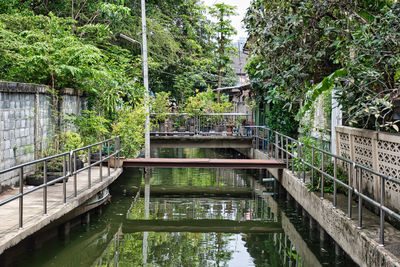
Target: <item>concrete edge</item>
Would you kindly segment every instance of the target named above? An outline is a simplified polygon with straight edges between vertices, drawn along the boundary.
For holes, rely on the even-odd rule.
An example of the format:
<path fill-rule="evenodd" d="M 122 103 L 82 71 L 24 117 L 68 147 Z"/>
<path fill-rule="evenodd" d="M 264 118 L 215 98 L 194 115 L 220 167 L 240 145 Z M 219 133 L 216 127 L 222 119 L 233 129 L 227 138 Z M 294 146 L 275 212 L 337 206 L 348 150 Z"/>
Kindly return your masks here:
<path fill-rule="evenodd" d="M 87 189 L 79 194 L 78 197 L 70 202 L 69 203 L 67 199 L 67 203 L 64 208 L 58 211 L 53 214 L 47 216 L 43 216 L 38 220 L 24 228 L 20 230 L 13 236 L 9 240 L 0 241 L 0 255 L 7 249 L 12 247 L 16 245 L 21 241 L 39 231 L 43 228 L 48 225 L 52 222 L 58 219 L 67 214 L 73 210 L 78 207 L 97 193 L 105 188 L 115 181 L 122 173 L 122 168 L 112 172 L 110 178 L 106 178 L 103 182 L 95 184 L 91 189 Z"/>
<path fill-rule="evenodd" d="M 281 184 L 287 191 L 320 225 L 335 241 L 355 262 L 361 266 L 373 266 L 400 267 L 400 259 L 390 252 L 383 246 L 379 246 L 378 242 L 370 237 L 362 230 L 357 229 L 356 221 L 347 219 L 345 212 L 339 209 L 335 209 L 331 201 L 321 198 L 314 193 L 309 191 L 305 185 L 287 169 L 282 170 L 272 169 L 267 169 Z M 238 151 L 251 158 L 256 158 L 265 159 L 269 157 L 266 154 L 259 150 L 252 149 L 249 151 Z"/>
<path fill-rule="evenodd" d="M 361 266 L 400 266 L 400 259 L 387 250 L 383 247 L 378 245 L 377 241 L 369 237 L 362 230 L 358 230 L 355 221 L 347 219 L 347 216 L 343 210 L 333 208 L 333 204 L 329 200 L 323 199 L 308 190 L 306 186 L 299 180 L 288 170 L 284 170 L 282 174 L 278 179 L 281 184 L 290 194 L 325 230 L 342 248 L 355 262 Z"/>

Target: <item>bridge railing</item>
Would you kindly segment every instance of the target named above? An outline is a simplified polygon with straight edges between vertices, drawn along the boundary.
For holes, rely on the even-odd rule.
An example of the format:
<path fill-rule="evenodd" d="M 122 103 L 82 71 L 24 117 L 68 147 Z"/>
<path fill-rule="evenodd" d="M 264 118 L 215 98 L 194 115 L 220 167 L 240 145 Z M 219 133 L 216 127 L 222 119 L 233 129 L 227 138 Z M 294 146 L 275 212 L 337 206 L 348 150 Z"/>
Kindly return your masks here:
<path fill-rule="evenodd" d="M 291 170 L 302 183 L 311 185 L 319 191 L 322 200 L 328 186 L 333 190 L 333 196 L 332 203 L 334 208 L 337 208 L 337 193 L 343 193 L 347 195 L 347 215 L 348 219 L 352 219 L 352 201 L 354 197 L 357 202 L 357 214 L 358 228 L 361 229 L 363 225 L 363 202 L 367 202 L 371 208 L 379 214 L 379 245 L 384 246 L 384 229 L 385 217 L 393 219 L 400 222 L 400 215 L 398 211 L 388 207 L 385 197 L 385 187 L 389 184 L 394 184 L 400 187 L 400 179 L 383 174 L 355 162 L 322 149 L 302 142 L 264 126 L 249 126 L 249 132 L 254 138 L 254 148 L 261 150 L 270 156 L 285 161 L 287 169 Z M 365 180 L 373 179 L 380 184 L 380 191 L 377 197 L 367 193 Z"/>
<path fill-rule="evenodd" d="M 4 170 L 0 170 L 0 176 L 13 172 L 18 172 L 19 180 L 19 193 L 0 201 L 0 208 L 5 205 L 13 201 L 19 201 L 18 218 L 19 229 L 22 229 L 24 220 L 24 197 L 36 191 L 43 190 L 43 198 L 42 202 L 43 208 L 43 215 L 47 215 L 48 211 L 48 201 L 47 194 L 49 186 L 62 182 L 63 186 L 62 203 L 67 204 L 67 188 L 66 184 L 69 178 L 73 178 L 73 197 L 76 198 L 78 193 L 77 183 L 78 179 L 78 174 L 88 169 L 87 180 L 87 188 L 91 189 L 92 183 L 92 167 L 100 165 L 99 172 L 100 181 L 103 181 L 102 165 L 107 164 L 107 177 L 110 176 L 112 162 L 114 170 L 120 166 L 120 137 L 115 137 L 103 141 L 70 151 L 28 162 Z M 37 185 L 24 191 L 24 182 L 28 176 L 32 176 L 39 181 Z M 87 154 L 87 163 L 85 167 L 78 158 L 84 154 Z M 59 167 L 55 173 L 50 165 L 50 163 Z M 50 178 L 49 173 L 56 177 Z"/>
<path fill-rule="evenodd" d="M 196 114 L 196 115 L 185 113 L 167 113 L 163 114 L 157 113 L 152 113 L 151 116 L 152 125 L 153 125 L 151 133 L 153 135 L 228 135 L 243 136 L 247 135 L 246 125 L 248 127 L 251 115 L 246 113 L 212 113 Z"/>

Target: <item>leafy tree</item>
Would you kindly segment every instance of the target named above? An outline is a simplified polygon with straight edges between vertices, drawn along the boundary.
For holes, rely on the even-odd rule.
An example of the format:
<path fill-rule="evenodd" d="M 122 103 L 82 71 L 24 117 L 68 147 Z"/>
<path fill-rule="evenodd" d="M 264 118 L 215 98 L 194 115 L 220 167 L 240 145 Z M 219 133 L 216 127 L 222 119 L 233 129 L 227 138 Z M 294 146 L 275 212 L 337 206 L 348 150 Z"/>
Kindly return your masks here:
<path fill-rule="evenodd" d="M 218 78 L 218 88 L 221 88 L 222 84 L 222 77 L 224 72 L 226 68 L 231 62 L 232 52 L 236 51 L 232 44 L 232 40 L 231 38 L 236 32 L 235 28 L 232 26 L 231 21 L 229 17 L 236 14 L 236 7 L 221 3 L 218 3 L 213 5 L 210 9 L 210 14 L 215 17 L 217 21 L 213 29 L 217 33 L 216 40 L 217 38 L 218 50 L 217 49 L 218 56 L 217 60 Z"/>
<path fill-rule="evenodd" d="M 334 87 L 338 88 L 337 99 L 343 108 L 346 125 L 375 129 L 397 129 L 392 118 L 393 102 L 398 96 L 399 63 L 398 59 L 399 43 L 393 40 L 399 39 L 399 6 L 395 1 L 373 0 L 359 2 L 354 0 L 336 1 L 307 0 L 277 1 L 253 0 L 245 18 L 247 28 L 250 35 L 252 54 L 251 62 L 247 67 L 252 80 L 256 81 L 254 89 L 263 101 L 271 102 L 284 101 L 284 107 L 296 114 L 301 102 L 305 103 L 300 112 L 305 112 L 310 105 L 321 93 Z"/>

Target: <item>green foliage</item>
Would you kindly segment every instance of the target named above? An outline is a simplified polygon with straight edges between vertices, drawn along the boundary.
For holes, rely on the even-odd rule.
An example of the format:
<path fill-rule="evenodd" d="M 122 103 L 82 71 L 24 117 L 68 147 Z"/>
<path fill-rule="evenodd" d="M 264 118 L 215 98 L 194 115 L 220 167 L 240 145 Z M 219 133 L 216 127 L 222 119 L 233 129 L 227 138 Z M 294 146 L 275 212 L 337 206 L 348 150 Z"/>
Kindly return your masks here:
<path fill-rule="evenodd" d="M 306 94 L 305 100 L 298 113 L 296 116 L 296 120 L 300 120 L 305 114 L 306 111 L 310 110 L 312 104 L 316 101 L 318 97 L 324 93 L 324 92 L 332 90 L 333 87 L 338 83 L 338 79 L 343 77 L 346 75 L 346 71 L 343 69 L 339 69 L 334 72 L 328 76 L 323 79 L 320 83 L 316 84 L 313 88 L 308 90 Z"/>
<path fill-rule="evenodd" d="M 103 117 L 98 115 L 95 111 L 83 110 L 82 115 L 78 115 L 70 114 L 69 117 L 68 122 L 73 124 L 76 128 L 82 139 L 84 145 L 88 145 L 99 142 L 101 140 L 103 140 L 110 135 L 109 128 L 110 122 Z"/>
<path fill-rule="evenodd" d="M 231 45 L 232 41 L 231 38 L 236 32 L 235 28 L 232 26 L 231 21 L 229 17 L 236 14 L 236 7 L 221 3 L 218 3 L 213 5 L 210 9 L 210 13 L 217 21 L 213 29 L 217 35 L 216 37 L 218 46 L 217 55 L 218 53 L 217 64 L 217 68 L 219 73 L 218 78 L 218 87 L 221 88 L 222 86 L 222 75 L 226 68 L 231 62 L 232 52 L 236 51 L 235 47 Z"/>
<path fill-rule="evenodd" d="M 151 113 L 155 113 L 158 114 L 153 117 L 156 122 L 161 122 L 165 121 L 166 117 L 166 114 L 169 113 L 170 106 L 171 102 L 170 101 L 170 97 L 171 93 L 169 92 L 160 92 L 155 94 L 155 97 L 152 97 L 150 107 L 151 105 Z"/>
<path fill-rule="evenodd" d="M 142 147 L 144 143 L 144 126 L 146 115 L 145 109 L 143 103 L 136 103 L 136 107 L 127 106 L 123 107 L 118 113 L 118 119 L 112 126 L 112 133 L 116 136 L 120 136 L 121 144 L 121 152 L 122 156 L 127 157 L 135 157 L 137 153 Z"/>
<path fill-rule="evenodd" d="M 257 94 L 263 96 L 265 100 L 272 102 L 278 99 L 286 103 L 288 108 L 298 106 L 305 100 L 304 105 L 297 118 L 299 119 L 322 91 L 328 90 L 338 83 L 337 98 L 344 112 L 344 123 L 353 126 L 374 129 L 395 129 L 392 119 L 392 100 L 398 96 L 398 78 L 400 45 L 397 41 L 400 37 L 400 6 L 394 1 L 377 0 L 360 2 L 355 0 L 335 1 L 309 0 L 279 1 L 253 0 L 245 18 L 246 26 L 250 36 L 252 52 L 252 57 L 247 67 L 251 79 L 258 81 L 254 88 Z M 312 87 L 313 82 L 318 85 Z"/>
<path fill-rule="evenodd" d="M 267 126 L 274 130 L 289 136 L 296 137 L 299 125 L 299 124 L 294 118 L 294 112 L 290 112 L 286 107 L 285 103 L 281 101 L 276 101 L 271 107 L 269 111 L 267 116 L 266 121 Z"/>
<path fill-rule="evenodd" d="M 192 115 L 198 115 L 206 113 L 224 113 L 232 111 L 233 106 L 228 100 L 227 98 L 221 97 L 220 103 L 217 102 L 217 95 L 210 90 L 203 92 L 197 92 L 195 96 L 192 96 L 188 98 L 184 105 L 183 112 L 188 113 Z"/>
<path fill-rule="evenodd" d="M 61 136 L 61 142 L 63 145 L 63 151 L 70 151 L 84 146 L 84 144 L 80 135 L 77 133 L 70 131 L 65 131 Z"/>

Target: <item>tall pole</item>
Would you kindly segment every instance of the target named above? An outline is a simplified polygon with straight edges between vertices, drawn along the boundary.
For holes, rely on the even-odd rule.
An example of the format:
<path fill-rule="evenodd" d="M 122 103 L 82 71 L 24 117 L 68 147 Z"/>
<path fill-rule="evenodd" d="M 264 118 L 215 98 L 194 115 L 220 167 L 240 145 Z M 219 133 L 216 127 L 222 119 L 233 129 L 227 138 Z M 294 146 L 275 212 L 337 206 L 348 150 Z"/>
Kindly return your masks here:
<path fill-rule="evenodd" d="M 145 129 L 145 158 L 150 158 L 150 107 L 149 94 L 148 71 L 147 47 L 147 34 L 145 4 L 145 0 L 141 0 L 142 28 L 142 57 L 143 75 L 145 91 L 145 110 L 146 114 Z"/>

